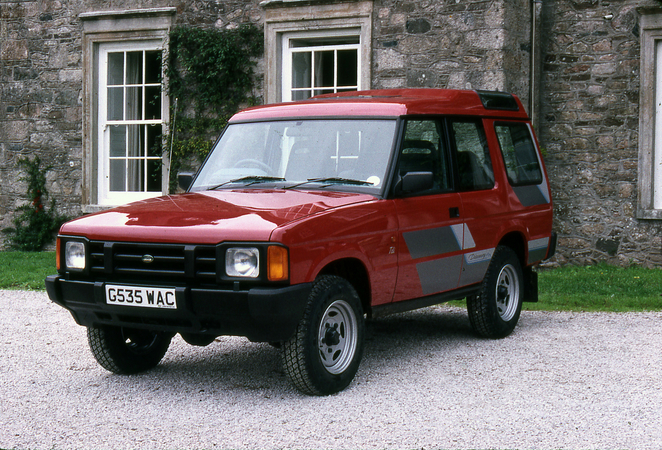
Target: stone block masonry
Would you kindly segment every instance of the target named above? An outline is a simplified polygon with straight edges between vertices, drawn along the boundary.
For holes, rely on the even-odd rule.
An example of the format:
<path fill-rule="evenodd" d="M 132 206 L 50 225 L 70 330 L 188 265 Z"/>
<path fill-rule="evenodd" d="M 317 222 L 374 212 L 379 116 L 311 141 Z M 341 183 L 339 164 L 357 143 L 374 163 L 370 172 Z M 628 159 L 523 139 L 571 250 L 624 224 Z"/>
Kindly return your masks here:
<path fill-rule="evenodd" d="M 662 10 L 660 0 L 545 0 L 533 4 L 537 15 L 532 22 L 532 0 L 373 0 L 369 67 L 371 88 L 429 87 L 509 90 L 518 95 L 536 118 L 536 131 L 544 151 L 555 200 L 555 226 L 560 236 L 558 255 L 552 264 L 589 264 L 601 261 L 624 265 L 662 266 L 662 221 L 638 219 L 639 128 L 641 88 L 641 8 Z M 37 155 L 52 167 L 48 177 L 49 189 L 62 212 L 73 217 L 82 213 L 84 157 L 83 153 L 82 30 L 80 14 L 93 12 L 176 7 L 176 24 L 231 29 L 248 22 L 264 25 L 265 10 L 260 0 L 199 1 L 195 0 L 88 0 L 23 0 L 0 2 L 0 229 L 9 226 L 14 209 L 23 202 L 25 187 L 18 179 L 17 159 Z M 322 3 L 352 3 L 357 0 L 289 0 L 282 5 L 303 8 Z M 532 75 L 532 53 L 536 58 Z M 257 66 L 266 71 L 263 60 Z"/>
<path fill-rule="evenodd" d="M 662 265 L 659 234 L 662 227 L 658 221 L 644 221 L 636 219 L 637 189 L 640 65 L 639 6 L 660 6 L 660 2 L 630 1 L 618 2 L 553 0 L 542 2 L 542 47 L 541 124 L 537 134 L 546 153 L 546 160 L 556 204 L 555 213 L 556 227 L 560 234 L 558 263 L 591 264 L 601 260 L 626 266 L 632 263 L 654 266 Z"/>
<path fill-rule="evenodd" d="M 44 165 L 52 166 L 47 178 L 49 190 L 56 198 L 60 212 L 73 217 L 80 214 L 81 142 L 81 74 L 80 25 L 71 10 L 58 2 L 0 2 L 0 228 L 10 227 L 14 209 L 27 201 L 23 198 L 26 187 L 17 168 L 18 159 L 39 155 Z"/>

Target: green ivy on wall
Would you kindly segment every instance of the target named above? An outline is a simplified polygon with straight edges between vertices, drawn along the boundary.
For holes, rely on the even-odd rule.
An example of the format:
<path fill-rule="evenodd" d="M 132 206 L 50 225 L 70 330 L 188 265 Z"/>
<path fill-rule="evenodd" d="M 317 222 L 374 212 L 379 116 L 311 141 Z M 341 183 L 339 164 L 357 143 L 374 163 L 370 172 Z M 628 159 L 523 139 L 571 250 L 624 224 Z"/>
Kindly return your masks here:
<path fill-rule="evenodd" d="M 241 106 L 256 105 L 259 101 L 255 94 L 255 74 L 256 58 L 261 56 L 263 51 L 263 34 L 261 29 L 251 24 L 230 30 L 204 29 L 180 26 L 171 30 L 168 59 L 166 65 L 171 103 L 171 131 L 167 151 L 171 152 L 170 191 L 176 190 L 176 175 L 179 170 L 191 168 L 202 161 L 211 149 L 213 142 L 229 119 Z"/>
<path fill-rule="evenodd" d="M 27 183 L 26 197 L 30 202 L 18 207 L 15 211 L 13 219 L 13 227 L 1 230 L 6 234 L 9 248 L 24 251 L 40 251 L 54 239 L 54 235 L 67 218 L 56 212 L 56 201 L 52 197 L 47 208 L 45 204 L 48 193 L 46 187 L 46 173 L 52 166 L 42 168 L 40 158 L 36 155 L 34 159 L 22 158 L 18 160 L 18 166 L 25 171 L 25 175 L 19 178 Z"/>

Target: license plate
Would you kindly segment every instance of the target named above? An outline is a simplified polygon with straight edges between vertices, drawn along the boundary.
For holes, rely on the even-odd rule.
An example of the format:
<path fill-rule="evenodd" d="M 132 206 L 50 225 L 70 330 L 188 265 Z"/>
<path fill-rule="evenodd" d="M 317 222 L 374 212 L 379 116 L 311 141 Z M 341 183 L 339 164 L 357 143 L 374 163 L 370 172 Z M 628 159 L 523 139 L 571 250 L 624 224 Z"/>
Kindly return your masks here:
<path fill-rule="evenodd" d="M 116 305 L 164 309 L 177 309 L 175 289 L 133 286 L 109 285 L 105 285 L 106 299 L 106 303 L 110 305 Z"/>

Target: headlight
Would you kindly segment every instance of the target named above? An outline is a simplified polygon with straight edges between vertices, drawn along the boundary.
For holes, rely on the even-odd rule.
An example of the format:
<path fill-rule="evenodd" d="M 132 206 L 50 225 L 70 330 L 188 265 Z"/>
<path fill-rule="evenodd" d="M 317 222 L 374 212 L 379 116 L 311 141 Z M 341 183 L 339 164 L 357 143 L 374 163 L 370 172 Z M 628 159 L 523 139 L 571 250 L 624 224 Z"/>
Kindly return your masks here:
<path fill-rule="evenodd" d="M 83 242 L 73 241 L 68 241 L 65 245 L 65 263 L 66 269 L 75 270 L 84 270 L 86 266 L 85 245 Z"/>
<path fill-rule="evenodd" d="M 225 265 L 226 269 L 226 274 L 231 277 L 256 278 L 259 276 L 259 250 L 256 248 L 228 248 L 226 251 Z"/>

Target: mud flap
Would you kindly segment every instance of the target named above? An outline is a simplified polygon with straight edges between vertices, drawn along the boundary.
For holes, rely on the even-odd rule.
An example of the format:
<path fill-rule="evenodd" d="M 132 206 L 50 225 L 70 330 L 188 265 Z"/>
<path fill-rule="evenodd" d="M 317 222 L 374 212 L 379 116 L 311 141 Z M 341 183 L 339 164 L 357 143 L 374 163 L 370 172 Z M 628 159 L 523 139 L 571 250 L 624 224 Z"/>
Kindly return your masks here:
<path fill-rule="evenodd" d="M 524 287 L 524 291 L 523 302 L 538 302 L 538 273 L 534 271 L 533 266 L 523 267 Z"/>

